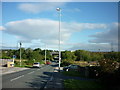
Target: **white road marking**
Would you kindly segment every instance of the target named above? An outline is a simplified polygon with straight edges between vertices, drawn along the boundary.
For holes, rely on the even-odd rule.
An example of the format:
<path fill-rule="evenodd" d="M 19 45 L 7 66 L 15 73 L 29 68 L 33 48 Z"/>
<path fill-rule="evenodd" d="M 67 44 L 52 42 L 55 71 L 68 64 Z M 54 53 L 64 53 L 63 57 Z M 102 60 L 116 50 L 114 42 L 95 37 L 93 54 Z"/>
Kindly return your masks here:
<path fill-rule="evenodd" d="M 54 80 L 53 79 L 53 76 L 51 76 L 50 81 Z"/>
<path fill-rule="evenodd" d="M 10 80 L 11 82 L 18 79 L 22 77 L 24 77 L 24 75 L 22 75 L 20 76 Z"/>
<path fill-rule="evenodd" d="M 35 72 L 33 71 L 29 73 L 27 74 L 31 74 Z"/>
<path fill-rule="evenodd" d="M 44 88 L 46 88 L 44 89 L 48 88 L 48 83 L 52 81 L 53 80 L 53 76 L 51 76 L 50 80 L 48 80 Z"/>

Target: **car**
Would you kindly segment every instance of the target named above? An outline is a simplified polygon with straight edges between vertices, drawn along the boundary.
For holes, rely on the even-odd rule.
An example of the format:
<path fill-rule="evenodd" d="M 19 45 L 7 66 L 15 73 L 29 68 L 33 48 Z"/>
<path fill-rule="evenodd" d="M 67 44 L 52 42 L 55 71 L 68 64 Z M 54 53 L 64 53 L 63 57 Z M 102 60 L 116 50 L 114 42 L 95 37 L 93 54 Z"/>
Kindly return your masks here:
<path fill-rule="evenodd" d="M 73 71 L 71 70 L 77 71 L 78 70 L 80 66 L 78 65 L 70 65 L 63 68 L 64 71 Z"/>
<path fill-rule="evenodd" d="M 46 61 L 47 66 L 48 65 L 52 63 L 50 61 Z"/>
<path fill-rule="evenodd" d="M 69 66 L 67 66 L 63 68 L 64 71 L 68 71 L 69 70 Z"/>
<path fill-rule="evenodd" d="M 41 66 L 39 62 L 35 62 L 33 65 L 33 67 L 35 67 L 40 68 Z"/>

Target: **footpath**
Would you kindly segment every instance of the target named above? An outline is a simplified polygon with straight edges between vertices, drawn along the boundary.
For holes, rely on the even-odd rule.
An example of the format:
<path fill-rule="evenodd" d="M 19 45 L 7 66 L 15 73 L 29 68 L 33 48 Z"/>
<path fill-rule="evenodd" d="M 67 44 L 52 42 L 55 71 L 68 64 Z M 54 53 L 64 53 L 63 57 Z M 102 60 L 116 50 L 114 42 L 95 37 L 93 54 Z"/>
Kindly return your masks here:
<path fill-rule="evenodd" d="M 63 90 L 64 89 L 63 86 L 63 80 L 59 71 L 59 68 L 57 67 L 55 67 L 53 74 L 49 81 L 47 83 L 45 87 L 44 86 L 44 90 Z M 60 70 L 64 69 L 62 68 L 61 66 Z"/>
<path fill-rule="evenodd" d="M 64 90 L 63 80 L 64 81 L 66 79 L 70 79 L 81 80 L 85 80 L 83 81 L 87 80 L 88 82 L 88 80 L 93 81 L 96 79 L 91 79 L 79 77 L 70 76 L 66 76 L 61 73 L 60 73 L 63 69 L 61 66 L 60 71 L 59 73 L 59 68 L 57 67 L 55 67 L 52 77 L 50 79 L 47 83 L 45 87 L 44 86 L 44 90 Z"/>

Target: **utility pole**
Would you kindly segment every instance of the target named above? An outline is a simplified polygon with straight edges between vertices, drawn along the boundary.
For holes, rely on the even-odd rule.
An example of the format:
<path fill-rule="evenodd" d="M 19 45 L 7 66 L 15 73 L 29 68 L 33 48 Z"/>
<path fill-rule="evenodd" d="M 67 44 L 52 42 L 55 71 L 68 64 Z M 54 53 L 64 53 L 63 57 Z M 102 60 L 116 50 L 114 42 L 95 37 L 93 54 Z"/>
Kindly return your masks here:
<path fill-rule="evenodd" d="M 111 44 L 111 52 L 113 52 L 113 41 Z"/>
<path fill-rule="evenodd" d="M 98 49 L 99 51 L 100 53 L 100 49 Z"/>
<path fill-rule="evenodd" d="M 45 65 L 46 63 L 46 44 L 45 46 Z"/>
<path fill-rule="evenodd" d="M 20 41 L 20 68 L 21 66 L 21 49 L 22 43 Z"/>

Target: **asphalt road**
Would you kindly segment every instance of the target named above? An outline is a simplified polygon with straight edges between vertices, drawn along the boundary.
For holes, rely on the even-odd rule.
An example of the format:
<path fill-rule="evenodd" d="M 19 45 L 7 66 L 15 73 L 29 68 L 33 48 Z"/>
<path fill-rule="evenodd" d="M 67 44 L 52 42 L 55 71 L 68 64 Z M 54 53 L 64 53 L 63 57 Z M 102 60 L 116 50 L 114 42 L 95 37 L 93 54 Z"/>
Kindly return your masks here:
<path fill-rule="evenodd" d="M 24 89 L 22 88 L 27 88 L 27 90 L 31 88 L 33 89 L 37 89 L 41 90 L 40 89 L 42 90 L 46 84 L 46 83 L 50 78 L 52 76 L 54 69 L 54 67 L 57 65 L 54 63 L 51 65 L 46 65 L 40 68 L 32 68 L 18 72 L 4 75 L 2 77 L 2 86 L 3 90 L 5 89 L 3 88 L 12 88 L 10 89 L 16 88 L 20 88 Z"/>

